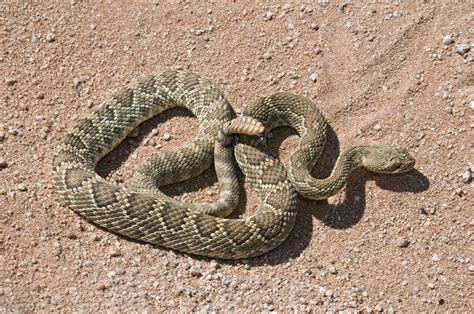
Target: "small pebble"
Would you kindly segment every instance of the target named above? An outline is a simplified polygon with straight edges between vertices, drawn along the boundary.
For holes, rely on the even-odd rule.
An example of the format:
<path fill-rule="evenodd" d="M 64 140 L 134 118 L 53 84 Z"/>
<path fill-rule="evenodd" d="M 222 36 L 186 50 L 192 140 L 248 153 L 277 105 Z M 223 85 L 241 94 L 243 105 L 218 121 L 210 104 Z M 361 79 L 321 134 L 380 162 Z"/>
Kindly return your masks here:
<path fill-rule="evenodd" d="M 288 76 L 289 78 L 294 80 L 298 78 L 298 74 L 292 71 L 291 70 L 288 74 Z"/>
<path fill-rule="evenodd" d="M 468 268 L 468 269 L 470 272 L 474 272 L 474 264 L 470 264 Z"/>
<path fill-rule="evenodd" d="M 381 131 L 382 130 L 382 126 L 380 124 L 376 123 L 373 127 L 374 130 L 377 131 Z"/>
<path fill-rule="evenodd" d="M 119 257 L 123 256 L 123 252 L 122 254 L 118 249 L 112 249 L 110 252 L 109 256 L 112 257 Z"/>
<path fill-rule="evenodd" d="M 332 267 L 328 267 L 330 268 L 328 269 L 331 274 L 337 274 L 338 273 L 337 269 L 333 266 L 330 266 Z"/>
<path fill-rule="evenodd" d="M 107 104 L 105 103 L 101 103 L 97 105 L 97 109 L 100 110 L 106 109 L 107 108 Z"/>
<path fill-rule="evenodd" d="M 404 248 L 409 246 L 410 242 L 404 237 L 399 237 L 396 242 L 396 245 L 401 248 Z"/>
<path fill-rule="evenodd" d="M 41 115 L 37 115 L 36 117 L 35 115 L 35 120 L 38 122 L 42 122 L 45 118 L 45 116 Z"/>
<path fill-rule="evenodd" d="M 415 294 L 415 295 L 419 293 L 421 290 L 420 286 L 419 285 L 415 285 L 413 288 L 413 294 Z"/>
<path fill-rule="evenodd" d="M 424 215 L 428 215 L 428 211 L 426 209 L 422 207 L 421 209 L 420 207 L 420 213 Z"/>
<path fill-rule="evenodd" d="M 293 9 L 292 5 L 288 3 L 284 3 L 282 7 L 283 11 L 289 11 Z"/>
<path fill-rule="evenodd" d="M 318 78 L 318 77 L 317 73 L 313 72 L 310 76 L 311 81 L 316 82 Z"/>
<path fill-rule="evenodd" d="M 73 80 L 73 86 L 76 88 L 78 88 L 81 83 L 81 79 L 77 77 L 76 76 Z"/>
<path fill-rule="evenodd" d="M 0 169 L 3 169 L 8 167 L 8 163 L 2 158 L 0 158 Z"/>
<path fill-rule="evenodd" d="M 271 53 L 267 52 L 263 54 L 263 58 L 266 60 L 270 60 L 271 59 L 273 55 Z"/>
<path fill-rule="evenodd" d="M 440 261 L 440 257 L 436 254 L 433 254 L 431 259 L 432 259 L 433 262 L 437 262 Z"/>
<path fill-rule="evenodd" d="M 54 305 L 59 304 L 57 303 L 61 300 L 61 296 L 59 294 L 55 293 L 56 294 L 52 294 L 49 299 L 49 302 Z"/>
<path fill-rule="evenodd" d="M 474 100 L 473 101 L 469 101 L 471 102 L 468 104 L 469 109 L 474 111 Z"/>
<path fill-rule="evenodd" d="M 13 128 L 9 128 L 8 131 L 9 134 L 14 136 L 18 135 L 19 132 L 18 129 Z"/>
<path fill-rule="evenodd" d="M 221 265 L 215 261 L 211 261 L 209 265 L 211 267 L 209 268 L 216 269 L 220 269 L 221 267 Z"/>
<path fill-rule="evenodd" d="M 451 34 L 448 34 L 443 36 L 443 44 L 445 45 L 449 45 L 453 43 L 454 41 L 454 39 Z"/>
<path fill-rule="evenodd" d="M 396 11 L 392 13 L 393 17 L 401 17 L 405 15 L 406 14 L 402 11 Z"/>
<path fill-rule="evenodd" d="M 27 189 L 27 187 L 23 184 L 19 184 L 17 187 L 18 190 L 21 191 L 26 191 Z"/>
<path fill-rule="evenodd" d="M 196 266 L 192 266 L 190 269 L 190 274 L 195 277 L 199 277 L 202 276 L 202 273 L 200 269 Z"/>
<path fill-rule="evenodd" d="M 168 133 L 164 133 L 163 136 L 163 140 L 167 141 L 171 139 L 171 135 Z"/>
<path fill-rule="evenodd" d="M 467 183 L 466 184 L 470 183 L 472 178 L 472 174 L 470 170 L 466 170 L 462 175 L 462 179 L 463 183 Z"/>
<path fill-rule="evenodd" d="M 12 77 L 7 77 L 6 79 L 5 77 L 5 82 L 7 86 L 11 86 L 15 84 L 17 82 L 16 78 Z"/>
<path fill-rule="evenodd" d="M 434 288 L 435 290 L 435 284 L 433 283 L 428 283 L 428 285 L 427 285 L 429 289 L 433 290 Z"/>
<path fill-rule="evenodd" d="M 136 128 L 128 135 L 128 137 L 133 138 L 135 138 L 139 136 L 139 130 L 140 129 Z"/>
<path fill-rule="evenodd" d="M 266 11 L 265 18 L 263 19 L 268 20 L 272 20 L 274 18 L 275 14 L 273 12 L 269 11 L 267 13 Z"/>
<path fill-rule="evenodd" d="M 463 55 L 469 51 L 470 49 L 470 43 L 468 42 L 465 42 L 458 44 L 456 48 L 456 52 L 461 55 Z"/>
<path fill-rule="evenodd" d="M 310 29 L 314 31 L 317 31 L 319 28 L 318 24 L 314 23 L 313 22 L 310 26 Z"/>
<path fill-rule="evenodd" d="M 54 33 L 48 33 L 46 36 L 46 41 L 51 43 L 55 41 L 55 37 Z"/>
<path fill-rule="evenodd" d="M 325 291 L 325 296 L 329 297 L 333 297 L 334 293 L 332 290 L 329 289 Z"/>

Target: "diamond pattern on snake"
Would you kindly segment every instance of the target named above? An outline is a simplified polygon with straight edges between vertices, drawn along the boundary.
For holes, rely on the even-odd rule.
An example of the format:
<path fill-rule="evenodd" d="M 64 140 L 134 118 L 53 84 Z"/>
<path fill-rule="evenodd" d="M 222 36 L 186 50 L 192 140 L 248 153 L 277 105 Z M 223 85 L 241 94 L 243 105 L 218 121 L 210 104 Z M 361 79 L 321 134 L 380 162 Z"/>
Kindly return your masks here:
<path fill-rule="evenodd" d="M 330 176 L 324 179 L 315 179 L 309 173 L 324 150 L 327 122 L 320 110 L 307 98 L 289 93 L 277 93 L 259 99 L 245 109 L 242 116 L 232 119 L 230 105 L 220 90 L 208 80 L 196 74 L 178 71 L 165 71 L 138 80 L 103 102 L 102 107 L 70 130 L 56 146 L 52 164 L 55 183 L 65 203 L 83 217 L 113 232 L 135 239 L 182 252 L 223 259 L 238 259 L 258 256 L 275 248 L 287 238 L 295 223 L 298 194 L 311 199 L 324 199 L 338 192 L 345 184 L 352 170 L 360 166 L 377 173 L 402 173 L 413 169 L 415 160 L 406 150 L 382 144 L 350 147 L 339 156 Z M 139 124 L 172 107 L 183 107 L 191 111 L 198 121 L 197 137 L 183 148 L 152 157 L 136 170 L 131 188 L 127 188 L 108 181 L 97 174 L 95 168 L 98 162 L 121 142 Z M 198 175 L 215 164 L 220 192 L 217 202 L 206 204 L 184 203 L 167 196 L 158 190 L 161 186 L 186 180 Z M 298 149 L 292 155 L 287 169 L 266 150 L 266 134 L 277 126 L 287 126 L 295 129 L 301 137 Z M 259 205 L 254 214 L 246 218 L 236 219 L 225 218 L 236 208 L 239 197 L 239 188 L 237 179 L 238 166 L 258 195 Z"/>

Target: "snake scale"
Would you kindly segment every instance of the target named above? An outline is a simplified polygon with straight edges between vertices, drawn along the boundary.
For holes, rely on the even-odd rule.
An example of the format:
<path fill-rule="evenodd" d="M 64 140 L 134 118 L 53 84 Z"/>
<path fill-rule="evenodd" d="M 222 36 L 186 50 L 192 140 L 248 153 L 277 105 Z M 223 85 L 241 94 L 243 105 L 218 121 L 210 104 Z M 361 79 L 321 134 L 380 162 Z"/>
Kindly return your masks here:
<path fill-rule="evenodd" d="M 246 108 L 241 117 L 233 119 L 230 105 L 218 88 L 208 80 L 196 74 L 178 71 L 165 71 L 136 81 L 103 102 L 98 110 L 69 131 L 57 145 L 52 162 L 54 179 L 59 192 L 67 205 L 87 219 L 109 230 L 125 236 L 182 252 L 224 259 L 237 259 L 257 256 L 272 250 L 284 241 L 293 228 L 296 215 L 297 193 L 312 199 L 323 199 L 341 190 L 353 168 L 364 167 L 374 172 L 399 173 L 411 170 L 415 161 L 405 149 L 380 144 L 350 147 L 340 155 L 330 176 L 324 179 L 314 179 L 309 173 L 323 150 L 326 138 L 326 119 L 308 98 L 288 93 L 279 93 L 261 98 Z M 97 163 L 127 137 L 130 132 L 144 121 L 170 108 L 179 106 L 186 108 L 198 119 L 197 137 L 183 148 L 152 157 L 136 170 L 131 188 L 122 187 L 99 176 L 95 170 Z M 219 200 L 210 204 L 192 204 L 180 202 L 160 192 L 158 187 L 195 177 L 211 166 L 214 161 L 220 189 Z M 299 147 L 291 157 L 287 171 L 278 159 L 266 151 L 266 136 L 269 131 L 278 126 L 288 126 L 296 129 L 301 138 Z M 260 203 L 254 214 L 247 218 L 233 219 L 226 218 L 236 206 L 239 195 L 234 157 L 240 169 L 257 193 Z"/>

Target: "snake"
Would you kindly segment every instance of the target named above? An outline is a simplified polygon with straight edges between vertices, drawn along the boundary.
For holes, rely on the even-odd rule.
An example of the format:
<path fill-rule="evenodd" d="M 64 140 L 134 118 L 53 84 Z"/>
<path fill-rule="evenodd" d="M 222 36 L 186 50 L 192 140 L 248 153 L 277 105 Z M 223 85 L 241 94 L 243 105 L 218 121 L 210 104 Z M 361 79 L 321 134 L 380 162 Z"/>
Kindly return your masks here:
<path fill-rule="evenodd" d="M 299 195 L 316 200 L 328 198 L 343 188 L 351 172 L 361 167 L 373 172 L 388 174 L 404 173 L 413 169 L 415 160 L 406 149 L 383 144 L 353 146 L 340 154 L 331 173 L 327 178 L 317 179 L 311 175 L 312 168 L 323 152 L 326 140 L 327 121 L 321 111 L 306 97 L 286 92 L 280 92 L 259 98 L 251 104 L 237 118 L 224 95 L 212 82 L 198 74 L 175 70 L 168 70 L 134 80 L 123 89 L 111 95 L 98 105 L 98 109 L 65 133 L 55 148 L 52 160 L 52 169 L 55 185 L 65 204 L 88 221 L 123 236 L 180 252 L 220 259 L 241 259 L 259 256 L 276 248 L 288 237 L 295 223 Z M 131 186 L 126 187 L 101 177 L 96 171 L 97 164 L 143 122 L 173 107 L 183 107 L 191 112 L 197 121 L 197 135 L 193 140 L 179 149 L 154 155 L 135 170 Z M 161 192 L 160 187 L 192 178 L 214 165 L 220 190 L 218 199 L 212 203 L 193 203 L 180 201 Z M 301 138 L 286 167 L 267 147 L 268 133 L 281 125 L 295 129 Z M 239 169 L 255 191 L 259 201 L 257 208 L 248 217 L 228 218 L 238 204 L 240 190 L 237 178 Z"/>

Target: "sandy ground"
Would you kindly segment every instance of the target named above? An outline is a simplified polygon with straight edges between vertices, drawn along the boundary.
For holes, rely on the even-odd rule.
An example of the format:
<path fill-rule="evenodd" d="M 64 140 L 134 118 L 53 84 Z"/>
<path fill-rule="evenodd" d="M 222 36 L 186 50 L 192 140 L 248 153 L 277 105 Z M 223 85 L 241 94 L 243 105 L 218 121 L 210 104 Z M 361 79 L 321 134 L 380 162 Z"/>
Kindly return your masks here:
<path fill-rule="evenodd" d="M 143 1 L 118 3 L 110 1 L 89 4 L 84 1 L 32 2 L 0 1 L 0 210 L 1 228 L 0 310 L 9 312 L 172 310 L 224 312 L 228 310 L 298 312 L 319 310 L 364 312 L 473 311 L 474 238 L 473 183 L 474 76 L 472 67 L 474 18 L 472 1 L 429 1 L 359 4 L 352 2 L 319 1 L 313 5 L 268 5 L 168 3 Z M 194 71 L 218 84 L 238 113 L 257 97 L 284 90 L 308 96 L 323 110 L 332 126 L 326 159 L 314 169 L 317 176 L 327 175 L 339 151 L 355 144 L 382 142 L 407 147 L 417 160 L 416 172 L 394 177 L 355 172 L 344 191 L 326 201 L 301 200 L 295 229 L 281 247 L 261 257 L 238 262 L 225 262 L 181 254 L 125 239 L 88 223 L 62 203 L 52 183 L 50 169 L 53 147 L 67 130 L 95 109 L 102 99 L 126 85 L 131 79 L 169 68 Z M 195 119 L 184 110 L 172 110 L 148 122 L 98 165 L 99 173 L 126 185 L 135 165 L 153 153 L 178 147 L 195 135 Z M 167 193 L 188 201 L 213 200 L 217 194 L 214 171 L 210 170 L 197 179 L 165 189 Z M 299 141 L 292 130 L 277 130 L 271 143 L 285 163 Z M 240 212 L 257 204 L 253 193 L 247 185 Z"/>

